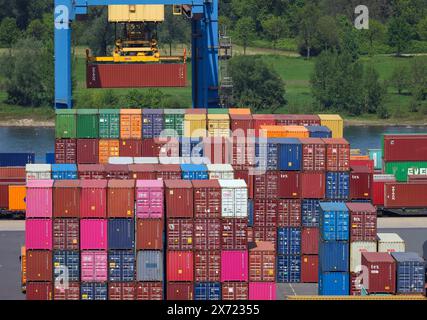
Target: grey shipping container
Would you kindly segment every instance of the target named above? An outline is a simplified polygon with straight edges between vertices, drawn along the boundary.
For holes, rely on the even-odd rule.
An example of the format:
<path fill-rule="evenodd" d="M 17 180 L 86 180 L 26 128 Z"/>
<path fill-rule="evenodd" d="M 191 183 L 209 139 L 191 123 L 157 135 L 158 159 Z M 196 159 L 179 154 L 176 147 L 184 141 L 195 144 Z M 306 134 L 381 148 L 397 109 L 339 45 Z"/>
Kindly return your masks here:
<path fill-rule="evenodd" d="M 137 281 L 163 281 L 163 255 L 161 251 L 156 251 L 149 250 L 145 251 L 139 251 L 137 255 Z"/>
<path fill-rule="evenodd" d="M 424 293 L 425 287 L 425 262 L 418 254 L 411 252 L 392 252 L 391 255 L 396 260 L 397 268 L 396 266 L 397 276 L 397 286 L 396 288 L 398 293 L 405 294 L 417 294 Z"/>

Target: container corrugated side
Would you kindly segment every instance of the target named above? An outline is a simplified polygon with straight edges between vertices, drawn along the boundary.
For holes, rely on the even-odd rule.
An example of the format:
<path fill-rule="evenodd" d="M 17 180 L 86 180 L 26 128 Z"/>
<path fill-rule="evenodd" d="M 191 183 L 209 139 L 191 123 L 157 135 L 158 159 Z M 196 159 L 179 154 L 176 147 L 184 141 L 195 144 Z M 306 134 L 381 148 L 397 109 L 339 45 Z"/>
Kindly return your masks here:
<path fill-rule="evenodd" d="M 137 264 L 136 262 L 137 270 L 137 281 L 163 281 L 163 255 L 161 251 L 148 250 L 144 251 L 139 251 L 137 254 Z"/>

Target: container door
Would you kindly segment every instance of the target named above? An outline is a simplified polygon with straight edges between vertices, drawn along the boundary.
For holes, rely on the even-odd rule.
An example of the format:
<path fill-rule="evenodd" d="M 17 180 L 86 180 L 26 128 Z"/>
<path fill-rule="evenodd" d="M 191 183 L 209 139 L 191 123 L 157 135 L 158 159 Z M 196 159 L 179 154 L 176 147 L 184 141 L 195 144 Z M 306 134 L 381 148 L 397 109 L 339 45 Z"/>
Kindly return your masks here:
<path fill-rule="evenodd" d="M 223 188 L 222 191 L 222 217 L 234 217 L 235 215 L 235 207 L 234 198 L 235 194 L 234 193 L 234 189 L 227 188 Z"/>
<path fill-rule="evenodd" d="M 247 203 L 248 196 L 247 189 L 245 188 L 239 188 L 235 189 L 235 213 L 236 217 L 240 217 L 245 218 L 248 216 L 248 201 Z"/>

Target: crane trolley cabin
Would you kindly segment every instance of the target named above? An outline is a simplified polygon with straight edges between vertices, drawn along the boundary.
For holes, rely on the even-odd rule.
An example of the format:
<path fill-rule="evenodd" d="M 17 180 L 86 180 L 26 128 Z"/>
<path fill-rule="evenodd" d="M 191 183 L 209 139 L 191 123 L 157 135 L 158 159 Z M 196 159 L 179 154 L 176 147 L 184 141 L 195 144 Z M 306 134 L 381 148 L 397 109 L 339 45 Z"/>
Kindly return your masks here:
<path fill-rule="evenodd" d="M 108 21 L 116 26 L 116 39 L 111 54 L 104 56 L 93 56 L 89 50 L 86 51 L 87 63 L 87 88 L 127 88 L 156 87 L 183 87 L 187 85 L 187 54 L 185 50 L 179 56 L 162 56 L 158 47 L 157 28 L 165 19 L 164 9 L 165 5 L 172 5 L 174 15 L 182 15 L 190 21 L 191 27 L 192 100 L 194 108 L 219 108 L 218 47 L 219 38 L 218 31 L 218 0 L 55 0 L 55 109 L 73 108 L 72 89 L 71 60 L 71 44 L 72 22 L 80 15 L 86 15 L 90 6 L 108 6 Z"/>

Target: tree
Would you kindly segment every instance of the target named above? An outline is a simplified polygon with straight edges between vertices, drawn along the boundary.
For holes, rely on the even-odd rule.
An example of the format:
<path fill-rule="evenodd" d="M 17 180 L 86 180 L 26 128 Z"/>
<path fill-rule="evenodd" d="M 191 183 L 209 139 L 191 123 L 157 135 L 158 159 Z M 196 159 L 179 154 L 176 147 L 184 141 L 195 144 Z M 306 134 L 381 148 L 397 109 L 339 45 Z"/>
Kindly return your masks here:
<path fill-rule="evenodd" d="M 246 55 L 246 50 L 247 48 L 251 43 L 255 35 L 255 24 L 252 18 L 248 17 L 243 17 L 237 21 L 234 31 L 234 35 L 237 40 L 241 43 L 243 47 L 244 55 Z"/>
<path fill-rule="evenodd" d="M 108 46 L 114 45 L 115 36 L 113 27 L 108 21 L 108 12 L 105 8 L 99 9 L 101 11 L 97 12 L 97 8 L 93 8 L 91 12 L 93 19 L 87 29 L 85 35 L 86 40 L 89 45 L 93 55 L 98 56 L 105 56 L 108 51 Z"/>
<path fill-rule="evenodd" d="M 369 43 L 370 52 L 371 56 L 374 52 L 373 51 L 373 47 L 374 41 L 381 41 L 384 39 L 385 33 L 385 26 L 378 21 L 370 18 L 369 23 L 369 29 L 365 30 L 362 31 L 363 34 L 368 41 Z"/>
<path fill-rule="evenodd" d="M 304 7 L 301 8 L 298 13 L 298 16 L 300 20 L 298 33 L 301 40 L 306 51 L 306 58 L 310 60 L 311 51 L 314 46 L 316 42 L 317 32 L 317 24 L 319 19 L 320 13 L 319 9 L 315 3 L 309 0 Z"/>
<path fill-rule="evenodd" d="M 334 18 L 330 16 L 323 16 L 319 18 L 317 25 L 318 35 L 318 42 L 323 46 L 323 50 L 337 48 L 339 45 L 339 41 L 338 26 Z"/>
<path fill-rule="evenodd" d="M 355 28 L 350 20 L 346 16 L 342 16 L 338 18 L 339 24 L 339 38 L 340 36 L 339 52 L 344 52 L 352 57 L 353 61 L 355 61 L 358 59 L 360 52 L 360 32 Z"/>
<path fill-rule="evenodd" d="M 410 70 L 411 70 L 410 75 L 411 73 L 410 84 L 411 92 L 415 100 L 427 100 L 427 60 L 423 57 L 416 57 L 412 59 Z"/>
<path fill-rule="evenodd" d="M 396 89 L 399 95 L 405 90 L 409 89 L 409 71 L 407 67 L 403 65 L 399 65 L 394 68 L 394 69 L 388 83 Z"/>
<path fill-rule="evenodd" d="M 277 42 L 284 34 L 286 30 L 286 25 L 284 19 L 280 17 L 274 16 L 269 16 L 267 19 L 263 20 L 262 25 L 263 29 L 265 32 L 265 34 L 269 40 L 271 40 L 273 44 L 273 48 L 276 48 Z"/>
<path fill-rule="evenodd" d="M 388 44 L 396 49 L 396 56 L 400 56 L 403 51 L 407 48 L 408 44 L 411 39 L 411 30 L 409 25 L 404 18 L 400 17 L 393 17 L 390 21 L 388 25 Z"/>
<path fill-rule="evenodd" d="M 14 43 L 18 40 L 20 32 L 17 26 L 16 21 L 14 18 L 4 18 L 0 25 L 0 44 L 5 46 L 11 50 L 12 47 Z"/>
<path fill-rule="evenodd" d="M 26 32 L 27 36 L 34 38 L 38 40 L 42 40 L 46 39 L 47 27 L 41 20 L 37 19 L 33 20 L 32 20 L 27 28 Z"/>
<path fill-rule="evenodd" d="M 379 75 L 376 69 L 370 64 L 366 69 L 364 75 L 364 89 L 365 101 L 364 112 L 372 113 L 376 113 L 379 107 L 383 102 L 384 97 L 385 93 L 385 87 L 381 84 L 379 79 Z"/>
<path fill-rule="evenodd" d="M 282 106 L 287 104 L 285 97 L 285 85 L 282 79 L 272 67 L 268 65 L 258 56 L 235 56 L 230 62 L 230 74 L 233 79 L 234 84 L 234 89 L 233 94 L 236 105 L 246 106 L 251 107 L 257 110 L 269 109 L 273 111 Z"/>
<path fill-rule="evenodd" d="M 190 24 L 181 17 L 174 16 L 172 12 L 172 8 L 166 8 L 165 20 L 159 27 L 158 32 L 159 40 L 159 44 L 167 44 L 169 47 L 169 54 L 172 55 L 172 47 L 177 44 L 186 43 L 190 43 Z"/>
<path fill-rule="evenodd" d="M 427 41 L 427 17 L 425 17 L 418 23 L 417 28 L 418 35 L 421 40 Z"/>

